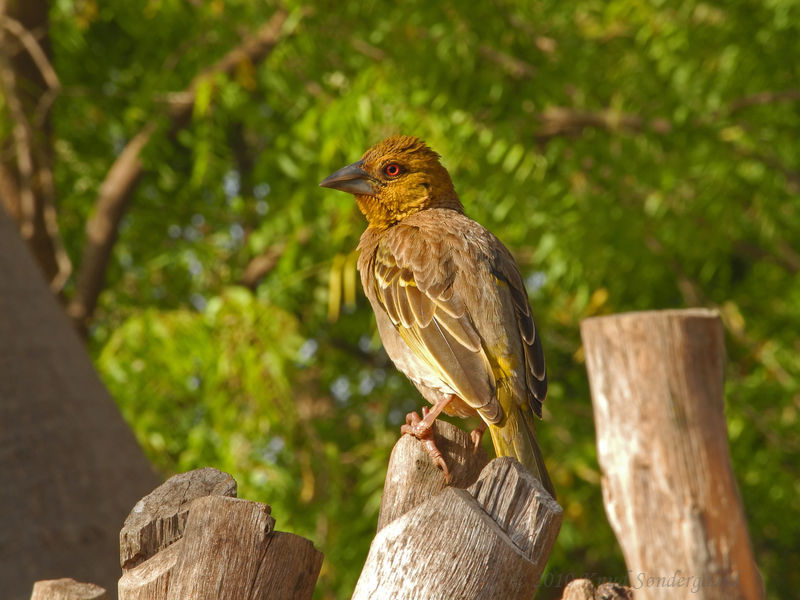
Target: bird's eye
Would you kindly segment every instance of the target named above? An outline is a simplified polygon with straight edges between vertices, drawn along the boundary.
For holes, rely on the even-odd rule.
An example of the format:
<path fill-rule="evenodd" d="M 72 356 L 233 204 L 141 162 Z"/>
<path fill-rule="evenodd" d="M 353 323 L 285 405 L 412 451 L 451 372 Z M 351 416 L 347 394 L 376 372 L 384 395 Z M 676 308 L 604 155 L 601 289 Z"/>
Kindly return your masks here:
<path fill-rule="evenodd" d="M 383 168 L 383 172 L 389 177 L 396 177 L 401 174 L 402 170 L 399 164 L 395 163 L 390 163 Z"/>

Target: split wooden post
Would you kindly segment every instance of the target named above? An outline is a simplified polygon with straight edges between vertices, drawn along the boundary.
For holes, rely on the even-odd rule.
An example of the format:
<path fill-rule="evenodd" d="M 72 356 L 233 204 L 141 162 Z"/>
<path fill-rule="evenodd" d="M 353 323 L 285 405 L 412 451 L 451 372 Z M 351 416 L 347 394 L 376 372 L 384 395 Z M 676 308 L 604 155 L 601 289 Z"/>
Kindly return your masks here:
<path fill-rule="evenodd" d="M 514 459 L 504 457 L 490 462 L 474 482 L 479 465 L 485 464 L 485 455 L 473 454 L 470 438 L 451 424 L 436 422 L 437 442 L 452 472 L 454 482 L 474 481 L 467 489 L 444 485 L 443 475 L 432 464 L 417 440 L 404 435 L 397 444 L 391 460 L 382 506 L 379 531 L 374 540 L 354 593 L 353 600 L 389 598 L 400 600 L 414 598 L 502 598 L 510 600 L 533 597 L 560 527 L 562 509 L 537 480 Z"/>
<path fill-rule="evenodd" d="M 763 599 L 764 590 L 755 564 L 741 502 L 731 466 L 723 403 L 724 332 L 717 312 L 698 309 L 633 313 L 587 319 L 581 327 L 594 409 L 599 464 L 603 473 L 602 486 L 606 512 L 624 553 L 636 598 L 689 597 L 701 589 L 703 599 Z"/>
<path fill-rule="evenodd" d="M 238 599 L 246 600 L 311 598 L 323 556 L 309 540 L 293 534 L 275 531 L 269 505 L 234 498 L 237 485 L 230 475 L 208 467 L 175 476 L 137 503 L 120 534 L 120 555 L 124 573 L 119 582 L 119 600 Z"/>
<path fill-rule="evenodd" d="M 165 598 L 180 549 L 190 506 L 193 500 L 209 495 L 236 496 L 237 484 L 230 475 L 213 468 L 202 468 L 174 476 L 139 501 L 130 512 L 120 532 L 120 563 L 124 573 L 118 584 L 119 600 L 157 600 Z"/>
<path fill-rule="evenodd" d="M 274 531 L 275 520 L 270 516 L 270 508 L 267 504 L 218 496 L 208 496 L 192 502 L 180 551 L 167 596 L 167 600 L 290 600 L 311 598 L 322 561 L 322 554 L 314 548 L 310 541 L 294 534 Z"/>
<path fill-rule="evenodd" d="M 382 529 L 385 525 L 406 513 L 414 507 L 441 491 L 447 486 L 443 472 L 432 461 L 421 443 L 414 436 L 402 435 L 394 447 L 390 457 L 386 480 L 383 491 L 377 530 Z M 448 422 L 438 420 L 434 422 L 434 438 L 451 472 L 451 487 L 465 488 L 474 483 L 490 459 L 482 446 L 475 453 L 473 443 L 466 432 Z"/>

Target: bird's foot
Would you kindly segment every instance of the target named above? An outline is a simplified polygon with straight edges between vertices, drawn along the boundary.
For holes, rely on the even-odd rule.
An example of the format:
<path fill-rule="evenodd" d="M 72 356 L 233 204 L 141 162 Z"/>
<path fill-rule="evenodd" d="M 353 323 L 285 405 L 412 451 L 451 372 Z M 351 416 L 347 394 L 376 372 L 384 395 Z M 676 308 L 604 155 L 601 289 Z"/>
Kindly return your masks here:
<path fill-rule="evenodd" d="M 469 436 L 473 444 L 473 453 L 477 453 L 482 441 L 483 436 L 487 428 L 487 424 L 482 421 L 475 429 L 470 432 Z"/>
<path fill-rule="evenodd" d="M 449 484 L 451 479 L 450 472 L 441 452 L 436 445 L 433 433 L 432 424 L 435 419 L 427 420 L 433 413 L 429 412 L 426 406 L 422 408 L 422 418 L 415 412 L 408 413 L 406 416 L 406 424 L 401 427 L 401 433 L 411 435 L 419 439 L 434 464 L 438 466 L 443 472 L 445 477 L 445 482 Z"/>

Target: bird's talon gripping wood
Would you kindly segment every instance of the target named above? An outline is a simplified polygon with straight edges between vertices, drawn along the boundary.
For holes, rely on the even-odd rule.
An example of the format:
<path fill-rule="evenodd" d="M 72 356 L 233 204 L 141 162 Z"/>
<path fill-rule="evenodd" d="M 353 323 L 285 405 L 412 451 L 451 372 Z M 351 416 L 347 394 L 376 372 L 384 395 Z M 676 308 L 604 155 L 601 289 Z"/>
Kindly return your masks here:
<path fill-rule="evenodd" d="M 368 150 L 360 160 L 333 173 L 319 185 L 351 193 L 369 224 L 360 241 L 358 265 L 364 290 L 375 313 L 378 330 L 389 357 L 434 407 L 416 422 L 408 423 L 401 429 L 423 440 L 434 461 L 448 473 L 440 452 L 435 447 L 430 426 L 441 411 L 460 417 L 479 415 L 488 427 L 497 455 L 515 457 L 554 495 L 534 431 L 533 415 L 540 416 L 547 388 L 543 347 L 534 323 L 524 282 L 510 253 L 493 234 L 466 216 L 447 170 L 439 163 L 439 155 L 414 136 L 392 136 Z"/>
<path fill-rule="evenodd" d="M 477 427 L 470 432 L 469 436 L 473 444 L 473 453 L 477 453 L 482 441 L 485 432 L 487 428 L 487 424 L 485 422 L 481 422 Z"/>
<path fill-rule="evenodd" d="M 407 423 L 401 427 L 401 434 L 414 436 L 419 440 L 430 457 L 433 463 L 443 471 L 446 483 L 450 483 L 451 477 L 450 472 L 441 452 L 435 442 L 432 424 L 426 424 L 424 420 L 420 418 L 416 412 L 407 413 L 406 419 Z M 424 415 L 429 412 L 424 406 L 422 410 Z"/>

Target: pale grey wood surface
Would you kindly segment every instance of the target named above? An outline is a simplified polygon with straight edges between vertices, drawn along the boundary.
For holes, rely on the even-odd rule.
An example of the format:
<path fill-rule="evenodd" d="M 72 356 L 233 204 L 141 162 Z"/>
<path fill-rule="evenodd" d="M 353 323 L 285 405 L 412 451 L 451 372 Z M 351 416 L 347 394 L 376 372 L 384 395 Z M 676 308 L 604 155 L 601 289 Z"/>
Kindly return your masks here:
<path fill-rule="evenodd" d="M 109 597 L 105 589 L 97 585 L 90 583 L 82 583 L 70 578 L 61 578 L 63 579 L 37 581 L 34 585 L 30 600 L 107 600 Z"/>
<path fill-rule="evenodd" d="M 175 476 L 137 503 L 126 521 L 120 536 L 120 554 L 124 572 L 119 582 L 119 600 L 214 599 L 298 599 L 311 598 L 323 556 L 309 540 L 292 534 L 274 531 L 275 522 L 268 505 L 234 498 L 237 485 L 230 475 L 211 468 L 204 468 Z"/>
<path fill-rule="evenodd" d="M 592 582 L 587 579 L 575 579 L 568 584 L 563 591 L 562 600 L 633 600 L 633 590 L 629 587 L 616 583 L 603 583 L 595 588 Z"/>
<path fill-rule="evenodd" d="M 409 435 L 402 435 L 394 447 L 390 457 L 381 503 L 378 525 L 378 531 L 393 520 L 446 487 L 444 474 L 432 461 L 419 440 Z M 438 420 L 433 423 L 435 440 L 451 472 L 453 487 L 464 488 L 472 484 L 489 461 L 486 451 L 481 447 L 475 452 L 468 433 L 447 422 Z"/>
<path fill-rule="evenodd" d="M 119 600 L 163 600 L 167 597 L 170 581 L 183 544 L 182 540 L 177 540 L 167 547 L 159 551 L 134 567 L 124 570 L 123 574 L 118 583 Z"/>
<path fill-rule="evenodd" d="M 720 319 L 714 311 L 693 309 L 622 314 L 585 320 L 581 329 L 591 387 L 604 501 L 609 520 L 622 547 L 637 598 L 761 599 L 765 595 L 754 561 L 741 502 L 730 461 L 723 400 L 724 333 Z M 698 577 L 705 585 L 692 592 L 696 582 Z M 678 577 L 669 585 L 669 578 L 678 572 Z"/>
<path fill-rule="evenodd" d="M 353 595 L 354 599 L 468 598 L 472 599 L 495 598 L 532 598 L 560 527 L 562 510 L 536 479 L 513 459 L 505 457 L 493 461 L 484 468 L 476 482 L 467 489 L 447 487 L 385 525 L 376 535 Z M 404 463 L 406 468 L 416 469 L 413 463 Z"/>

